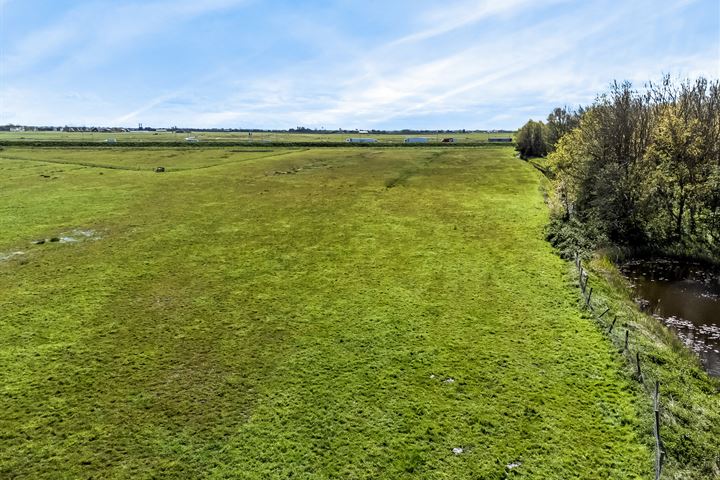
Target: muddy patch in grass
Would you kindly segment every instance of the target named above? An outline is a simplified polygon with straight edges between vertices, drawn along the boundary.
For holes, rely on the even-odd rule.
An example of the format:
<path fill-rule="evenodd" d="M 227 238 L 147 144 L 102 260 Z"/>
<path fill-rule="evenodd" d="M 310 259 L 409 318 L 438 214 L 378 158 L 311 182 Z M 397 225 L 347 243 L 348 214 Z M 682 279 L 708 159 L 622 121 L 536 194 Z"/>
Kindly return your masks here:
<path fill-rule="evenodd" d="M 394 188 L 398 186 L 404 185 L 413 175 L 417 173 L 417 170 L 408 170 L 401 172 L 398 176 L 390 178 L 385 181 L 385 187 L 388 189 Z"/>
<path fill-rule="evenodd" d="M 431 156 L 418 165 L 401 171 L 397 176 L 386 179 L 384 183 L 385 187 L 388 189 L 406 185 L 410 178 L 419 174 L 424 169 L 431 165 L 433 161 L 440 157 L 441 152 L 432 152 Z"/>
<path fill-rule="evenodd" d="M 25 252 L 21 251 L 16 251 L 12 252 L 4 253 L 0 252 L 0 262 L 5 262 L 13 259 L 22 258 L 25 254 Z"/>
<path fill-rule="evenodd" d="M 75 243 L 90 240 L 98 240 L 102 238 L 97 231 L 90 229 L 75 229 L 69 232 L 64 232 L 56 236 L 48 238 L 41 238 L 30 242 L 35 245 L 43 245 L 49 243 Z"/>
<path fill-rule="evenodd" d="M 276 170 L 268 175 L 287 175 L 296 174 L 304 170 L 311 170 L 319 168 L 331 168 L 328 164 L 324 162 L 317 162 L 299 166 L 294 166 L 286 170 Z"/>

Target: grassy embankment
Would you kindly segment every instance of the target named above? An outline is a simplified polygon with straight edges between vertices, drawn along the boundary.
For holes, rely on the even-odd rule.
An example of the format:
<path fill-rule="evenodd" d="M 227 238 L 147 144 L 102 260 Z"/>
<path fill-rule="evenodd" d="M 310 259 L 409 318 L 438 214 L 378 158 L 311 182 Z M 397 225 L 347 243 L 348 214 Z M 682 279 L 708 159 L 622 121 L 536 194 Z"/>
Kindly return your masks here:
<path fill-rule="evenodd" d="M 624 279 L 606 253 L 598 252 L 586 265 L 590 272 L 589 284 L 593 287 L 593 304 L 596 315 L 610 309 L 598 323 L 609 332 L 613 320 L 615 324 L 608 336 L 627 358 L 627 371 L 629 376 L 636 376 L 637 353 L 640 353 L 643 381 L 649 396 L 653 396 L 655 381 L 660 381 L 661 409 L 661 435 L 667 456 L 664 478 L 687 479 L 720 478 L 720 379 L 710 378 L 700 364 L 698 358 L 667 328 L 657 320 L 639 310 L 632 297 L 629 283 Z M 644 423 L 651 421 L 649 408 L 641 409 L 639 414 L 648 416 Z M 628 331 L 629 349 L 624 350 L 625 331 Z"/>
<path fill-rule="evenodd" d="M 616 247 L 590 252 L 594 247 L 587 247 L 583 254 L 587 261 L 582 265 L 591 274 L 587 284 L 592 287 L 593 318 L 605 332 L 609 339 L 626 359 L 626 372 L 629 377 L 637 378 L 637 355 L 639 351 L 646 400 L 639 410 L 645 424 L 653 421 L 651 406 L 656 381 L 660 381 L 661 435 L 667 457 L 662 478 L 685 479 L 709 479 L 720 478 L 720 379 L 709 377 L 700 364 L 698 358 L 663 324 L 648 314 L 640 311 L 633 297 L 630 284 L 615 267 L 629 255 L 650 255 L 667 256 L 712 262 L 716 260 L 709 256 L 693 254 L 689 251 L 661 251 L 637 248 L 633 251 Z M 548 173 L 547 159 L 533 158 L 528 162 L 544 174 Z M 562 208 L 551 190 L 546 192 L 555 208 Z M 573 249 L 566 245 L 562 247 L 564 255 L 570 255 Z M 626 331 L 628 332 L 629 348 L 624 347 Z M 577 278 L 578 273 L 573 265 L 571 274 Z"/>
<path fill-rule="evenodd" d="M 639 388 L 623 373 L 624 364 L 596 326 L 582 317 L 565 265 L 542 238 L 548 215 L 538 188 L 539 174 L 505 148 L 388 150 L 328 149 L 269 152 L 126 150 L 117 155 L 108 150 L 6 149 L 0 153 L 0 252 L 25 252 L 0 262 L 0 476 L 22 478 L 129 478 L 162 477 L 319 478 L 650 478 L 652 466 L 651 426 L 638 414 Z M 95 233 L 76 242 L 31 245 L 33 239 L 76 235 L 76 229 Z M 155 165 L 167 166 L 168 174 L 151 173 Z"/>

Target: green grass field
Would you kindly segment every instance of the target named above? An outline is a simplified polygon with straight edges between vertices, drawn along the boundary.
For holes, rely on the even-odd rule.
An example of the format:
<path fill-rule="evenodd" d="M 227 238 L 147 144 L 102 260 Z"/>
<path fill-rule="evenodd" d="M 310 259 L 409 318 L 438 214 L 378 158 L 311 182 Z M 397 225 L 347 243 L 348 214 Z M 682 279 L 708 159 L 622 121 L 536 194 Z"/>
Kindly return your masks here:
<path fill-rule="evenodd" d="M 314 149 L 250 151 L 239 149 L 178 150 L 4 149 L 0 157 L 0 478 L 369 478 L 488 479 L 651 478 L 653 457 L 649 423 L 637 416 L 642 394 L 625 373 L 624 362 L 592 321 L 582 316 L 567 268 L 542 237 L 547 218 L 538 171 L 514 157 L 512 148 Z M 36 245 L 31 242 L 52 237 L 67 240 Z M 151 172 L 157 164 L 169 168 L 163 175 Z"/>

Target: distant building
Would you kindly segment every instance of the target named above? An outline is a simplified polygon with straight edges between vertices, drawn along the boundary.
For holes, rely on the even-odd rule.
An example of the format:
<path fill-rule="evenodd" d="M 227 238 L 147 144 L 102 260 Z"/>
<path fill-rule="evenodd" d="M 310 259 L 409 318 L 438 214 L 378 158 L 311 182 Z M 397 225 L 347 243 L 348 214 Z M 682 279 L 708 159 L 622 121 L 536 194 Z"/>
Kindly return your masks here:
<path fill-rule="evenodd" d="M 358 130 L 358 133 L 361 134 L 367 134 L 370 132 L 367 130 Z"/>
<path fill-rule="evenodd" d="M 185 138 L 185 141 L 191 143 L 197 143 L 198 141 L 198 139 L 196 137 L 192 136 Z"/>
<path fill-rule="evenodd" d="M 372 138 L 346 138 L 345 142 L 350 143 L 376 143 L 377 141 L 376 139 Z"/>
<path fill-rule="evenodd" d="M 512 138 L 500 137 L 490 137 L 489 139 L 488 137 L 488 142 L 493 143 L 509 143 L 513 141 L 513 139 Z"/>
<path fill-rule="evenodd" d="M 109 144 L 113 144 L 117 143 L 117 140 L 114 138 L 107 138 L 105 141 L 105 143 Z"/>
<path fill-rule="evenodd" d="M 415 137 L 411 138 L 408 138 L 404 139 L 404 143 L 426 143 L 428 142 L 428 138 L 424 137 Z"/>

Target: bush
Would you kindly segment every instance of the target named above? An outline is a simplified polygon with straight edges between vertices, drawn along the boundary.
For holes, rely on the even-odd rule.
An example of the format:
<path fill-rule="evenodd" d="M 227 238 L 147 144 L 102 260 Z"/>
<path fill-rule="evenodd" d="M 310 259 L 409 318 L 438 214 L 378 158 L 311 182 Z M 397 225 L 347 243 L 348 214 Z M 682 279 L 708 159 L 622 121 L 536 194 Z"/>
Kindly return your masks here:
<path fill-rule="evenodd" d="M 547 228 L 546 237 L 549 242 L 556 248 L 561 256 L 568 259 L 574 258 L 575 252 L 583 256 L 592 252 L 600 246 L 607 244 L 607 239 L 601 232 L 595 223 L 590 221 L 582 222 L 574 216 L 568 220 L 554 214 Z"/>

